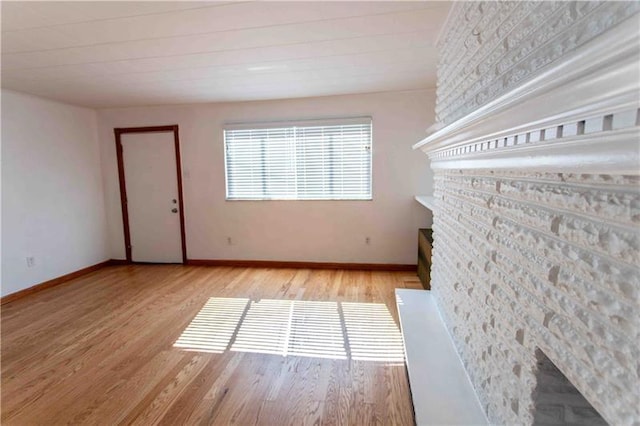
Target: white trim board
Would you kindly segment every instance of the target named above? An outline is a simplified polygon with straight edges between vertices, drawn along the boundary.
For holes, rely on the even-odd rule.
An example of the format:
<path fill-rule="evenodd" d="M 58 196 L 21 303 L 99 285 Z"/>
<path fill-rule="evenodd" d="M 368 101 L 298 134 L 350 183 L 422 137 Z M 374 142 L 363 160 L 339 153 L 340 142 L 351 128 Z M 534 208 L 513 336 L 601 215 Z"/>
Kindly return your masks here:
<path fill-rule="evenodd" d="M 452 341 L 440 316 L 436 305 L 430 291 L 406 289 L 396 289 L 396 300 L 401 324 L 406 360 L 415 415 L 416 425 L 489 425 L 480 403 Z"/>
<path fill-rule="evenodd" d="M 414 197 L 416 201 L 426 208 L 432 211 L 434 210 L 435 206 L 435 199 L 433 196 L 423 195 L 417 195 Z"/>

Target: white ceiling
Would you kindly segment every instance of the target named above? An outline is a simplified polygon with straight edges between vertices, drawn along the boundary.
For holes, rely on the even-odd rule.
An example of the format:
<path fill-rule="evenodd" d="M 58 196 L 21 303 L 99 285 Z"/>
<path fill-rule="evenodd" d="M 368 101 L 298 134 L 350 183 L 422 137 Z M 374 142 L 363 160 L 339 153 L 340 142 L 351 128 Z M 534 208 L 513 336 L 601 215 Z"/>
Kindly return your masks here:
<path fill-rule="evenodd" d="M 427 88 L 435 86 L 436 54 L 435 41 L 449 9 L 449 2 L 319 2 L 2 2 L 2 87 L 89 107 L 101 107 L 272 99 Z"/>

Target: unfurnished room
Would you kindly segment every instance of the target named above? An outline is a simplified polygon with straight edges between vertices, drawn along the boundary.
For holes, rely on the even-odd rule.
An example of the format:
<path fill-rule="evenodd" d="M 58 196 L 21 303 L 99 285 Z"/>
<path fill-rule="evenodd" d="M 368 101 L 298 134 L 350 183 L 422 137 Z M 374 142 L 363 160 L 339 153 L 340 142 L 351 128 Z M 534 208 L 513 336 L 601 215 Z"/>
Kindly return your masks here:
<path fill-rule="evenodd" d="M 1 3 L 1 139 L 0 422 L 4 425 L 456 425 L 640 425 L 640 1 L 5 1 Z"/>

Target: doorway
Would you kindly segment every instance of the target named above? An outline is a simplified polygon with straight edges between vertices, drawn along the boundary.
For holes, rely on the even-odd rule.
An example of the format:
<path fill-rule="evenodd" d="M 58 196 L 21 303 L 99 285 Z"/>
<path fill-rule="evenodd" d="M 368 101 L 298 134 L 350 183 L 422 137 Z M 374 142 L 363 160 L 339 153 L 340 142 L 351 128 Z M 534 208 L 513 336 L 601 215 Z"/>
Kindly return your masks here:
<path fill-rule="evenodd" d="M 117 155 L 126 257 L 128 262 L 152 263 L 187 263 L 180 154 L 178 125 L 163 126 L 114 129 Z"/>

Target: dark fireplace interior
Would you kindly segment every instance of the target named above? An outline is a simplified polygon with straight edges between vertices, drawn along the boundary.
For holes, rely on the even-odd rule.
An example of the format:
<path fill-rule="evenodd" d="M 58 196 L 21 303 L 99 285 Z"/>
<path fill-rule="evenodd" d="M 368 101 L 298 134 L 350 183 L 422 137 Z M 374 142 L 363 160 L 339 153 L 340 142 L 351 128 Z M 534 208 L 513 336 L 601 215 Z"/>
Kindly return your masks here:
<path fill-rule="evenodd" d="M 586 399 L 554 364 L 541 350 L 536 350 L 537 362 L 537 384 L 534 394 L 535 409 L 534 414 L 534 425 L 538 426 L 555 425 L 590 426 L 599 426 L 608 424 Z"/>

